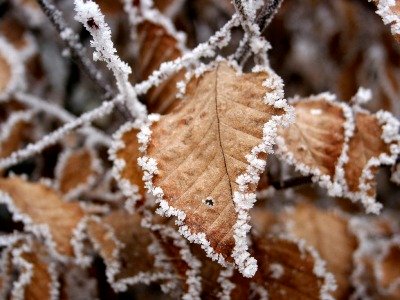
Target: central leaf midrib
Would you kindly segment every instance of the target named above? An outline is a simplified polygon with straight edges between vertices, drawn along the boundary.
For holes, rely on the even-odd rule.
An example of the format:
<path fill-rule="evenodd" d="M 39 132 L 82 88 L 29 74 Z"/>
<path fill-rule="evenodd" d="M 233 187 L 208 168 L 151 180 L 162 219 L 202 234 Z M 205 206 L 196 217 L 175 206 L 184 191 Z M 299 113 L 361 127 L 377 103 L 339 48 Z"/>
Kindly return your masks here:
<path fill-rule="evenodd" d="M 228 171 L 225 154 L 224 151 L 222 144 L 220 124 L 218 109 L 218 76 L 219 66 L 218 64 L 215 74 L 216 74 L 215 79 L 215 88 L 214 92 L 215 94 L 214 101 L 215 99 L 215 104 L 217 123 L 217 127 L 219 144 L 220 146 L 223 158 L 225 170 L 228 177 L 228 180 L 230 189 L 231 199 L 233 196 L 233 190 L 231 184 L 231 179 L 230 175 Z"/>

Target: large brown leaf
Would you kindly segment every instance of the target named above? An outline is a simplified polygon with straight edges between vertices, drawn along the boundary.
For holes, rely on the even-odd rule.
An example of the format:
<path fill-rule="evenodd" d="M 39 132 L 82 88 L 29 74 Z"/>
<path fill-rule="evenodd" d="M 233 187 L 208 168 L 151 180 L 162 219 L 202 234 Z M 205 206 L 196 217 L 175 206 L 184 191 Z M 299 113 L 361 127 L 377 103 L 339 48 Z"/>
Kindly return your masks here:
<path fill-rule="evenodd" d="M 146 185 L 161 202 L 161 211 L 168 216 L 177 215 L 181 233 L 191 241 L 201 244 L 209 256 L 223 264 L 225 260 L 232 261 L 232 256 L 243 274 L 251 277 L 256 269 L 256 262 L 247 254 L 246 233 L 249 229 L 247 212 L 255 201 L 255 190 L 261 173 L 265 166 L 265 152 L 269 151 L 274 142 L 275 129 L 284 118 L 286 108 L 284 100 L 276 101 L 277 107 L 268 104 L 280 99 L 282 92 L 279 78 L 269 70 L 239 75 L 226 62 L 221 62 L 198 78 L 193 78 L 188 85 L 186 96 L 178 107 L 151 126 L 152 132 L 147 150 L 139 162 L 145 172 Z"/>
<path fill-rule="evenodd" d="M 69 256 L 73 256 L 74 252 L 71 243 L 74 231 L 83 217 L 84 214 L 78 203 L 65 203 L 62 199 L 54 190 L 42 184 L 34 183 L 30 183 L 18 177 L 4 179 L 0 179 L 0 192 L 1 194 L 0 201 L 6 204 L 13 215 L 14 220 L 23 222 L 27 231 L 31 231 L 40 238 L 44 238 L 55 255 Z"/>

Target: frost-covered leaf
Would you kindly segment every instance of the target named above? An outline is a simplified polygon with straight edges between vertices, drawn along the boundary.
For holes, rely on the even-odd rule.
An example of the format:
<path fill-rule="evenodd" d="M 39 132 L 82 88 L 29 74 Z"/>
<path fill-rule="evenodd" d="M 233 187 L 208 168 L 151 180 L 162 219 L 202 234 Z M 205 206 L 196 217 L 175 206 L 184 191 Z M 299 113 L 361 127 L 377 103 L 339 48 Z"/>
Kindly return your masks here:
<path fill-rule="evenodd" d="M 87 148 L 82 148 L 75 150 L 67 150 L 61 154 L 56 169 L 56 177 L 58 190 L 63 194 L 69 197 L 76 197 L 83 191 L 89 189 L 94 183 L 97 176 L 100 172 L 100 162 L 94 150 Z"/>
<path fill-rule="evenodd" d="M 355 265 L 351 278 L 354 289 L 352 297 L 355 299 L 386 299 L 391 300 L 398 299 L 400 294 L 400 274 L 398 271 L 399 257 L 399 242 L 397 220 L 387 215 L 373 218 L 361 217 L 353 217 L 350 221 L 350 228 L 357 238 L 358 246 L 354 254 L 353 261 Z"/>
<path fill-rule="evenodd" d="M 375 202 L 375 180 L 374 176 L 381 164 L 394 165 L 397 155 L 400 151 L 399 123 L 389 112 L 380 111 L 374 114 L 361 110 L 357 107 L 351 107 L 346 104 L 337 102 L 335 96 L 325 93 L 305 99 L 297 99 L 294 104 L 296 113 L 296 122 L 286 129 L 280 131 L 280 136 L 278 140 L 278 151 L 281 157 L 305 175 L 313 175 L 314 179 L 322 186 L 328 188 L 328 193 L 332 196 L 347 197 L 354 201 L 361 201 L 368 212 L 378 213 L 382 205 Z"/>
<path fill-rule="evenodd" d="M 97 218 L 89 218 L 87 227 L 90 240 L 93 242 L 94 246 L 104 260 L 107 267 L 106 274 L 108 280 L 115 291 L 125 291 L 129 285 L 140 283 L 148 284 L 153 282 L 167 279 L 171 274 L 168 275 L 163 268 L 162 262 L 157 261 L 159 255 L 162 255 L 162 251 L 149 231 L 141 226 L 141 217 L 137 214 L 132 215 L 122 211 L 116 211 L 101 219 Z"/>
<path fill-rule="evenodd" d="M 390 244 L 375 265 L 376 269 L 377 279 L 378 284 L 382 287 L 383 294 L 387 294 L 394 298 L 400 298 L 400 267 L 399 269 L 400 261 L 400 242 L 399 241 Z"/>
<path fill-rule="evenodd" d="M 32 236 L 13 233 L 15 234 L 7 236 L 5 235 L 0 236 L 2 246 L 6 247 L 2 253 L 2 259 L 6 258 L 8 264 L 5 271 L 2 268 L 1 272 L 7 271 L 9 274 L 5 277 L 2 276 L 2 279 L 6 279 L 11 288 L 5 291 L 1 291 L 2 299 L 57 299 L 59 291 L 58 275 L 56 271 L 56 262 L 50 258 L 48 250 L 46 246 L 36 239 L 32 239 Z M 6 241 L 6 245 L 2 244 Z"/>
<path fill-rule="evenodd" d="M 50 258 L 44 246 L 35 241 L 30 247 L 21 253 L 19 258 L 13 258 L 22 261 L 18 261 L 21 268 L 19 278 L 25 276 L 31 272 L 31 276 L 29 282 L 23 287 L 24 291 L 24 299 L 39 299 L 48 300 L 57 298 L 59 285 L 54 261 L 50 261 Z M 23 268 L 27 266 L 27 270 Z"/>
<path fill-rule="evenodd" d="M 113 160 L 113 174 L 122 192 L 128 199 L 126 205 L 128 209 L 132 209 L 143 204 L 145 196 L 145 190 L 143 180 L 143 173 L 141 169 L 137 164 L 137 160 L 140 156 L 139 145 L 137 136 L 139 129 L 134 123 L 128 122 L 121 127 L 113 136 L 113 144 L 109 151 L 110 160 Z"/>
<path fill-rule="evenodd" d="M 0 34 L 3 35 L 6 40 L 18 51 L 20 55 L 20 59 L 25 60 L 31 57 L 35 53 L 37 49 L 32 35 L 26 30 L 26 26 L 12 14 L 7 14 L 1 18 L 0 23 Z"/>
<path fill-rule="evenodd" d="M 142 12 L 144 20 L 137 25 L 138 43 L 138 57 L 136 65 L 139 69 L 140 78 L 145 79 L 154 71 L 158 69 L 163 62 L 171 61 L 181 56 L 185 49 L 182 34 L 177 32 L 172 23 L 155 9 L 149 10 L 143 9 Z M 146 95 L 146 99 L 148 106 L 150 112 L 164 113 L 170 111 L 172 107 L 176 104 L 177 83 L 184 79 L 184 72 L 182 71 L 171 76 L 159 85 L 151 89 Z"/>
<path fill-rule="evenodd" d="M 351 288 L 350 283 L 348 279 L 353 269 L 352 261 L 353 253 L 356 248 L 356 240 L 348 228 L 348 223 L 347 219 L 334 212 L 324 211 L 317 208 L 309 204 L 303 204 L 298 206 L 283 216 L 283 222 L 289 224 L 288 229 L 289 233 L 293 235 L 297 238 L 304 239 L 307 243 L 315 248 L 323 259 L 327 262 L 327 270 L 331 272 L 335 277 L 338 287 L 334 294 L 335 299 L 348 299 Z"/>
<path fill-rule="evenodd" d="M 160 217 L 154 216 L 149 212 L 145 211 L 145 216 L 142 222 L 142 226 L 148 228 L 154 235 L 162 248 L 167 261 L 170 262 L 170 265 L 165 264 L 165 269 L 169 269 L 176 273 L 176 277 L 180 279 L 179 282 L 170 282 L 169 284 L 179 285 L 182 291 L 180 294 L 176 288 L 170 292 L 172 297 L 178 297 L 184 299 L 199 299 L 202 289 L 200 269 L 203 265 L 200 261 L 194 254 L 189 242 L 182 237 L 171 223 Z"/>
<path fill-rule="evenodd" d="M 65 203 L 61 197 L 52 189 L 42 184 L 36 183 L 31 183 L 17 177 L 5 179 L 0 179 L 0 202 L 5 203 L 12 214 L 14 220 L 23 222 L 25 226 L 25 230 L 31 232 L 40 238 L 43 238 L 52 251 L 52 255 L 59 256 L 73 256 L 74 252 L 71 242 L 75 230 L 82 218 L 84 214 L 78 203 Z"/>
<path fill-rule="evenodd" d="M 391 122 L 390 118 L 394 118 L 387 112 L 387 120 L 384 114 L 377 114 L 373 115 L 364 112 L 356 113 L 355 120 L 355 131 L 349 142 L 348 156 L 349 156 L 348 162 L 344 166 L 345 178 L 350 192 L 354 193 L 361 192 L 365 192 L 368 196 L 375 197 L 376 191 L 376 183 L 374 178 L 380 164 L 385 163 L 393 164 L 397 155 L 397 147 L 399 139 L 398 134 L 398 122 Z M 388 159 L 381 159 L 381 157 L 386 156 Z M 393 151 L 395 155 L 393 159 Z"/>
<path fill-rule="evenodd" d="M 147 139 L 142 138 L 144 156 L 138 160 L 142 167 L 147 187 L 161 201 L 159 212 L 169 216 L 177 216 L 181 233 L 191 241 L 201 244 L 209 256 L 223 264 L 234 259 L 243 274 L 251 277 L 256 270 L 256 262 L 247 254 L 246 235 L 251 226 L 247 225 L 248 216 L 247 212 L 252 206 L 255 200 L 255 190 L 261 173 L 265 167 L 266 152 L 270 151 L 274 142 L 276 128 L 288 118 L 286 102 L 282 98 L 281 81 L 272 71 L 263 69 L 253 73 L 239 74 L 225 62 L 220 62 L 209 71 L 189 82 L 185 98 L 171 113 L 161 117 L 159 121 L 149 125 L 152 133 Z M 150 132 L 147 127 L 142 127 L 142 137 Z M 151 142 L 147 145 L 149 137 Z"/>
<path fill-rule="evenodd" d="M 287 128 L 280 130 L 280 134 L 284 139 L 287 149 L 293 156 L 293 158 L 296 162 L 304 164 L 304 167 L 313 170 L 317 169 L 322 176 L 326 175 L 333 178 L 335 173 L 335 167 L 339 159 L 345 141 L 344 134 L 344 124 L 346 120 L 344 115 L 343 108 L 336 103 L 328 101 L 323 96 L 304 101 L 299 101 L 293 104 L 295 108 L 296 119 L 294 123 Z"/>
<path fill-rule="evenodd" d="M 385 25 L 390 25 L 393 36 L 395 37 L 397 41 L 400 41 L 400 5 L 399 1 L 395 0 L 373 0 L 373 1 L 376 5 L 378 9 L 376 12 L 381 17 Z"/>
<path fill-rule="evenodd" d="M 16 111 L 11 114 L 4 122 L 0 123 L 0 157 L 5 157 L 9 155 L 14 151 L 19 149 L 23 144 L 26 139 L 28 129 L 28 125 L 30 124 L 33 113 L 32 111 Z"/>
<path fill-rule="evenodd" d="M 255 278 L 255 283 L 268 292 L 268 299 L 272 299 L 276 300 L 283 299 L 334 299 L 331 294 L 335 287 L 333 276 L 325 270 L 324 262 L 313 249 L 308 247 L 301 242 L 296 242 L 284 239 L 276 238 L 263 238 L 254 240 L 255 255 L 259 262 L 259 268 Z"/>

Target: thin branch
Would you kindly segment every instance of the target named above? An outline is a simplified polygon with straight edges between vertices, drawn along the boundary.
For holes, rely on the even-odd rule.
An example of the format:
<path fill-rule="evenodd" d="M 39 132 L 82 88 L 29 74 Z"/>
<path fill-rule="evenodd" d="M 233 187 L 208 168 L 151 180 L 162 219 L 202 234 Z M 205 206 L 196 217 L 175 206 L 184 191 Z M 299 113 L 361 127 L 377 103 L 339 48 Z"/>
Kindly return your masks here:
<path fill-rule="evenodd" d="M 136 92 L 129 80 L 129 75 L 132 71 L 131 67 L 119 57 L 111 37 L 111 29 L 105 21 L 105 17 L 101 11 L 97 3 L 92 1 L 74 0 L 75 8 L 75 20 L 79 21 L 86 29 L 90 33 L 92 37 L 90 44 L 95 50 L 93 56 L 95 60 L 101 60 L 105 62 L 108 68 L 112 71 L 115 78 L 119 94 L 124 97 L 124 103 L 134 118 L 144 120 L 147 116 L 147 108 L 138 100 Z"/>
<path fill-rule="evenodd" d="M 55 5 L 50 2 L 53 0 L 37 0 L 41 8 L 55 28 L 64 42 L 66 47 L 69 49 L 72 59 L 104 95 L 105 99 L 109 100 L 116 97 L 117 93 L 106 81 L 100 71 L 88 57 L 85 47 L 79 42 L 79 37 L 67 24 L 62 13 Z M 118 103 L 116 108 L 126 120 L 131 119 L 131 117 L 127 110 L 122 103 Z"/>
<path fill-rule="evenodd" d="M 73 122 L 78 118 L 73 115 L 64 109 L 47 101 L 45 101 L 32 95 L 27 94 L 20 92 L 14 95 L 17 101 L 21 102 L 31 107 L 45 112 L 55 117 L 64 123 Z M 81 129 L 82 133 L 86 135 L 92 140 L 94 140 L 99 143 L 109 146 L 111 145 L 111 140 L 109 136 L 104 133 L 100 130 L 90 126 L 86 126 Z"/>
<path fill-rule="evenodd" d="M 258 14 L 255 20 L 260 29 L 261 35 L 266 29 L 279 9 L 283 1 L 284 0 L 269 0 L 262 8 Z M 243 66 L 251 55 L 249 41 L 249 36 L 245 36 L 234 55 L 235 60 L 239 62 Z"/>
<path fill-rule="evenodd" d="M 237 13 L 230 20 L 207 41 L 198 45 L 195 49 L 172 61 L 162 63 L 159 68 L 150 75 L 147 80 L 137 84 L 133 87 L 137 95 L 146 94 L 148 90 L 166 80 L 172 75 L 177 72 L 203 57 L 212 57 L 215 53 L 215 48 L 225 46 L 229 39 L 232 28 L 239 25 Z M 114 107 L 123 100 L 118 96 L 111 101 L 105 102 L 99 107 L 89 112 L 85 113 L 78 118 L 54 131 L 40 140 L 34 143 L 29 145 L 23 149 L 14 152 L 9 156 L 0 160 L 0 169 L 8 168 L 33 155 L 40 152 L 47 147 L 54 144 L 63 138 L 64 135 L 80 126 L 91 122 L 111 112 Z"/>
<path fill-rule="evenodd" d="M 273 181 L 270 182 L 271 186 L 272 186 L 277 190 L 281 190 L 298 186 L 311 184 L 312 182 L 312 176 L 303 176 L 299 177 L 295 177 L 283 180 L 279 180 Z"/>
<path fill-rule="evenodd" d="M 103 116 L 111 112 L 114 106 L 120 101 L 121 101 L 121 97 L 117 97 L 110 101 L 105 102 L 99 107 L 89 112 L 85 113 L 81 116 L 73 121 L 68 123 L 42 138 L 42 139 L 35 143 L 28 144 L 25 148 L 14 152 L 6 158 L 0 160 L 0 169 L 5 169 L 10 167 L 15 164 L 28 158 L 33 155 L 42 151 L 46 148 L 57 143 L 59 141 L 68 133 L 73 130 L 77 128 Z"/>
<path fill-rule="evenodd" d="M 79 41 L 78 35 L 67 25 L 65 20 L 61 11 L 56 8 L 49 0 L 37 0 L 43 11 L 51 22 L 70 51 L 71 57 L 97 86 L 107 98 L 112 98 L 116 94 L 111 87 L 104 79 L 101 73 L 88 57 L 84 47 Z"/>

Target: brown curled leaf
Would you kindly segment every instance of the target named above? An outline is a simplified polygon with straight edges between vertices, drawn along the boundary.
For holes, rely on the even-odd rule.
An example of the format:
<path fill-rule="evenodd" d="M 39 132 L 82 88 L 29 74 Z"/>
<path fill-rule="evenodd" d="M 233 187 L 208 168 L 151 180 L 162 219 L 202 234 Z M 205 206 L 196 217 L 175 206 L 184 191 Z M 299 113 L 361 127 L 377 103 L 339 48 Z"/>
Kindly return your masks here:
<path fill-rule="evenodd" d="M 305 101 L 298 101 L 292 105 L 295 107 L 296 121 L 287 128 L 280 130 L 280 134 L 284 140 L 288 151 L 292 154 L 294 159 L 312 169 L 318 169 L 322 175 L 327 175 L 333 178 L 335 171 L 335 167 L 341 154 L 344 142 L 344 130 L 343 125 L 346 120 L 343 113 L 343 109 L 335 103 L 326 100 L 322 97 L 318 97 Z"/>
<path fill-rule="evenodd" d="M 351 192 L 358 192 L 360 189 L 360 184 L 362 181 L 361 177 L 364 169 L 371 158 L 378 158 L 380 155 L 385 153 L 390 154 L 390 145 L 394 143 L 387 143 L 381 138 L 382 134 L 382 127 L 375 115 L 360 112 L 355 115 L 356 125 L 354 134 L 350 140 L 348 153 L 349 159 L 348 163 L 344 165 L 345 175 L 346 181 Z M 372 185 L 367 191 L 368 195 L 375 197 L 376 189 L 376 184 L 374 177 L 378 170 L 378 166 L 374 166 L 370 168 L 373 175 L 371 179 L 367 181 Z"/>
<path fill-rule="evenodd" d="M 375 175 L 380 165 L 391 165 L 395 163 L 397 154 L 400 148 L 399 122 L 388 112 L 380 111 L 374 114 L 367 112 L 337 101 L 333 95 L 324 93 L 313 97 L 299 100 L 294 103 L 297 119 L 288 129 L 281 130 L 278 140 L 279 147 L 278 152 L 281 157 L 305 175 L 313 175 L 315 180 L 319 182 L 321 186 L 328 188 L 329 195 L 349 198 L 354 201 L 360 201 L 365 207 L 368 212 L 378 213 L 382 205 L 375 201 L 376 188 Z M 325 97 L 331 98 L 328 102 Z"/>
<path fill-rule="evenodd" d="M 15 112 L 8 117 L 4 122 L 0 123 L 0 131 L 1 129 L 0 138 L 0 157 L 6 157 L 14 151 L 18 150 L 24 143 L 27 139 L 27 134 L 33 113 L 34 112 L 28 111 L 18 111 L 20 112 Z"/>
<path fill-rule="evenodd" d="M 1 194 L 0 201 L 6 204 L 13 215 L 14 220 L 23 222 L 27 231 L 31 231 L 40 238 L 44 238 L 55 253 L 65 256 L 73 256 L 74 252 L 71 243 L 74 231 L 84 214 L 78 203 L 67 203 L 52 189 L 42 184 L 36 183 L 31 183 L 17 177 L 0 179 L 0 190 Z"/>
<path fill-rule="evenodd" d="M 81 191 L 90 188 L 98 174 L 100 166 L 99 161 L 93 149 L 83 148 L 73 151 L 67 151 L 61 155 L 56 169 L 57 185 L 60 192 L 65 195 L 69 195 L 73 194 L 75 196 Z"/>
<path fill-rule="evenodd" d="M 182 50 L 176 38 L 161 25 L 146 19 L 138 25 L 138 31 L 139 49 L 137 65 L 138 66 L 141 79 L 146 79 L 151 73 L 159 68 L 161 63 L 173 60 L 181 56 L 182 54 Z M 150 112 L 165 113 L 170 111 L 176 104 L 176 95 L 178 91 L 176 85 L 180 81 L 184 79 L 184 72 L 182 71 L 171 76 L 161 84 L 151 89 L 146 96 L 146 100 Z"/>
<path fill-rule="evenodd" d="M 207 242 L 195 238 L 196 242 L 206 247 L 211 247 L 218 256 L 229 260 L 235 244 L 234 235 L 234 226 L 238 219 L 233 200 L 235 192 L 239 192 L 238 176 L 246 173 L 249 165 L 248 156 L 257 145 L 264 145 L 263 126 L 274 117 L 282 116 L 285 112 L 283 108 L 277 108 L 264 102 L 265 95 L 275 94 L 279 91 L 277 86 L 262 86 L 266 79 L 276 80 L 276 75 L 262 71 L 255 73 L 237 75 L 235 70 L 223 62 L 198 78 L 193 78 L 188 85 L 186 96 L 178 107 L 151 126 L 152 134 L 146 156 L 156 160 L 158 169 L 152 181 L 152 186 L 162 188 L 165 201 L 172 207 L 172 214 L 177 215 L 183 225 L 187 225 L 183 231 L 185 235 L 205 234 L 205 239 L 211 243 L 206 246 Z M 246 181 L 248 192 L 254 192 L 258 182 L 250 183 Z M 261 150 L 258 158 L 265 159 L 265 153 Z M 273 134 L 273 128 L 268 132 Z M 167 215 L 171 213 L 167 208 Z"/>
<path fill-rule="evenodd" d="M 50 257 L 43 246 L 37 242 L 33 243 L 31 251 L 28 251 L 21 254 L 21 258 L 25 260 L 29 264 L 32 266 L 32 275 L 30 282 L 26 285 L 24 293 L 24 299 L 31 300 L 38 299 L 49 300 L 53 299 L 55 291 L 58 293 L 57 276 L 55 272 L 55 265 L 54 261 L 49 261 Z M 21 277 L 24 274 L 20 274 Z"/>
<path fill-rule="evenodd" d="M 88 233 L 97 250 L 105 262 L 107 267 L 108 279 L 112 287 L 117 291 L 122 291 L 126 290 L 127 286 L 139 283 L 148 283 L 165 279 L 163 269 L 156 266 L 156 253 L 150 249 L 154 239 L 151 232 L 141 226 L 141 217 L 137 214 L 132 215 L 122 211 L 116 211 L 100 219 L 89 219 L 88 224 Z"/>
<path fill-rule="evenodd" d="M 131 201 L 134 206 L 139 207 L 144 203 L 145 195 L 145 190 L 143 180 L 143 170 L 137 165 L 137 160 L 140 156 L 139 145 L 137 136 L 139 129 L 135 127 L 134 123 L 128 122 L 123 125 L 113 136 L 114 141 L 113 146 L 110 150 L 110 158 L 113 162 L 113 169 L 114 175 L 123 194 Z"/>
<path fill-rule="evenodd" d="M 375 274 L 378 274 L 377 283 L 381 288 L 384 295 L 386 294 L 394 299 L 400 298 L 400 271 L 399 267 L 400 263 L 400 245 L 397 241 L 397 243 L 390 244 L 382 256 L 377 262 L 375 266 L 376 269 Z"/>
<path fill-rule="evenodd" d="M 310 204 L 300 204 L 288 213 L 283 215 L 283 222 L 290 225 L 288 231 L 298 238 L 304 239 L 307 243 L 315 248 L 323 259 L 327 262 L 327 270 L 334 274 L 338 287 L 334 294 L 335 299 L 348 299 L 351 289 L 349 278 L 353 269 L 352 261 L 354 252 L 356 248 L 356 239 L 351 233 L 348 228 L 348 220 L 334 212 L 325 211 L 318 209 Z"/>
<path fill-rule="evenodd" d="M 258 238 L 254 241 L 255 255 L 259 262 L 259 269 L 254 280 L 256 284 L 266 290 L 270 299 L 278 300 L 282 299 L 297 299 L 301 300 L 312 299 L 333 299 L 331 292 L 334 287 L 328 274 L 322 270 L 316 271 L 318 262 L 318 258 L 313 255 L 311 251 L 307 249 L 303 246 L 292 241 L 278 238 Z"/>

